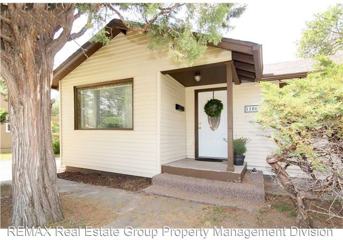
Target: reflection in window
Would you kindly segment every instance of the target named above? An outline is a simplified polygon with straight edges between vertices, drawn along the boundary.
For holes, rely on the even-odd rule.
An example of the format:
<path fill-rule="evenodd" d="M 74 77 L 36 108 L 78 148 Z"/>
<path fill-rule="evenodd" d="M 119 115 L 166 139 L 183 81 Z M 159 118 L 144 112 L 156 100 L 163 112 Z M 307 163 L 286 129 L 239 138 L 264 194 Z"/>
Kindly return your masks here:
<path fill-rule="evenodd" d="M 130 82 L 109 84 L 100 86 L 83 88 L 77 88 L 77 129 L 133 129 L 132 118 L 132 81 L 128 81 Z"/>

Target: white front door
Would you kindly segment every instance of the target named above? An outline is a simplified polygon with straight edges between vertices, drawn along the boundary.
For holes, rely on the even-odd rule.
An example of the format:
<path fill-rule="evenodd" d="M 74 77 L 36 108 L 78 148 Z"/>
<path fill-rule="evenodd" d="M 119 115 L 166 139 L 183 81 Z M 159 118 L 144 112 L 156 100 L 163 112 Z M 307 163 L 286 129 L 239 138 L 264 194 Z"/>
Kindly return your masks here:
<path fill-rule="evenodd" d="M 227 142 L 225 141 L 227 138 L 227 90 L 216 90 L 214 91 L 198 92 L 198 158 L 227 159 Z M 204 111 L 204 107 L 208 100 L 212 99 L 213 97 L 216 99 L 221 100 L 224 106 L 220 117 L 220 123 L 217 129 L 213 130 L 211 129 L 209 124 L 208 117 Z"/>

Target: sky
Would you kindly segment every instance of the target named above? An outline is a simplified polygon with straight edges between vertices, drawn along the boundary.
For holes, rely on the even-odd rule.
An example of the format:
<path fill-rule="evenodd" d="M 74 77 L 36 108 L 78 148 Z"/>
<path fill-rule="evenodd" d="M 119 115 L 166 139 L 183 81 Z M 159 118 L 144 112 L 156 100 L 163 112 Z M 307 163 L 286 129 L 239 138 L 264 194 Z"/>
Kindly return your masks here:
<path fill-rule="evenodd" d="M 324 11 L 329 7 L 334 5 L 339 1 L 321 0 L 297 0 L 275 1 L 248 1 L 246 10 L 240 18 L 233 22 L 235 29 L 226 36 L 230 37 L 250 41 L 262 44 L 263 50 L 263 62 L 265 64 L 296 60 L 297 43 L 300 39 L 302 31 L 306 28 L 306 22 L 313 19 L 313 15 Z"/>
<path fill-rule="evenodd" d="M 261 44 L 263 48 L 263 63 L 266 64 L 296 60 L 297 43 L 300 39 L 302 31 L 306 28 L 306 22 L 313 19 L 314 14 L 322 12 L 340 1 L 328 0 L 289 0 L 285 1 L 277 0 L 270 1 L 264 0 L 253 0 L 249 1 L 242 1 L 241 4 L 246 4 L 247 8 L 241 17 L 232 21 L 233 30 L 224 36 L 242 40 L 255 42 Z M 70 42 L 55 56 L 55 67 L 62 62 L 85 42 L 90 38 L 91 32 L 88 33 L 74 42 Z M 74 26 L 73 31 L 77 31 L 84 19 L 80 19 Z"/>

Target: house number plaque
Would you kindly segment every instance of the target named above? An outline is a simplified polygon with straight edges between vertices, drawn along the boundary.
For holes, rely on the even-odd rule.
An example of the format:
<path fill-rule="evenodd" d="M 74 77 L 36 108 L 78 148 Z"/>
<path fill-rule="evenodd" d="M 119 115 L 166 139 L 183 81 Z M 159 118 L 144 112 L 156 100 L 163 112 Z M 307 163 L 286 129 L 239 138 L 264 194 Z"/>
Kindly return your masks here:
<path fill-rule="evenodd" d="M 253 113 L 258 112 L 258 105 L 245 105 L 244 108 L 244 112 L 247 113 Z"/>

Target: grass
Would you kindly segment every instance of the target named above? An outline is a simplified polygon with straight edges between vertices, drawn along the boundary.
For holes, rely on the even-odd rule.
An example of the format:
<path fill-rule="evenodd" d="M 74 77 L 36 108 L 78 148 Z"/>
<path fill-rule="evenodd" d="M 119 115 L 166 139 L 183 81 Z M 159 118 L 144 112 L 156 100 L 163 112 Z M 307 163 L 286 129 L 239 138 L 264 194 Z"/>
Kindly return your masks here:
<path fill-rule="evenodd" d="M 49 225 L 48 227 L 53 227 L 62 226 L 66 228 L 73 228 L 89 226 L 98 227 L 112 225 L 124 227 L 131 218 L 135 226 L 142 227 L 180 226 L 181 222 L 183 227 L 207 227 L 221 226 L 229 228 L 279 228 L 296 226 L 295 210 L 290 199 L 283 197 L 267 197 L 266 204 L 255 212 L 237 208 L 208 205 L 196 203 L 169 198 L 136 194 L 134 195 L 142 199 L 142 204 L 136 202 L 139 206 L 133 206 L 131 202 L 129 203 L 120 200 L 117 205 L 109 202 L 107 197 L 90 196 L 86 196 L 85 192 L 75 192 L 61 193 L 60 196 L 64 214 L 64 220 Z M 10 225 L 12 202 L 10 185 L 0 185 L 1 206 L 0 210 L 1 216 L 0 223 L 0 227 L 5 228 Z M 341 219 L 333 219 L 329 220 L 320 215 L 315 215 L 314 222 L 314 227 L 323 228 L 342 228 L 343 224 Z M 191 210 L 185 213 L 186 208 Z"/>
<path fill-rule="evenodd" d="M 106 206 L 106 204 L 101 204 L 97 201 L 86 198 L 78 197 L 62 194 L 61 196 L 62 204 L 64 215 L 64 220 L 49 225 L 50 229 L 58 226 L 62 226 L 65 228 L 77 228 L 79 227 L 83 228 L 87 226 L 95 227 L 99 227 L 104 226 L 115 220 L 117 216 L 114 210 Z"/>
<path fill-rule="evenodd" d="M 282 213 L 287 213 L 289 217 L 294 217 L 298 214 L 296 214 L 296 210 L 292 204 L 287 202 L 280 201 L 278 202 L 274 202 L 271 207 Z"/>
<path fill-rule="evenodd" d="M 220 206 L 216 206 L 214 207 L 213 207 L 212 211 L 209 215 L 207 220 L 211 222 L 214 225 L 220 225 L 221 222 L 227 217 L 226 215 L 225 208 Z"/>
<path fill-rule="evenodd" d="M 105 203 L 99 204 L 98 200 L 91 199 L 64 194 L 60 195 L 64 215 L 64 219 L 62 221 L 50 224 L 46 227 L 52 228 L 61 226 L 65 228 L 76 228 L 81 227 L 83 228 L 87 226 L 98 227 L 105 226 L 115 220 L 117 216 L 114 210 L 106 205 Z M 10 225 L 12 209 L 12 202 L 11 185 L 0 185 L 1 206 L 0 211 L 1 215 L 0 222 L 0 228 L 6 228 Z"/>

